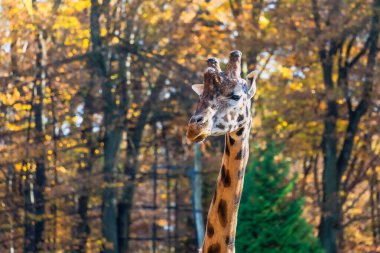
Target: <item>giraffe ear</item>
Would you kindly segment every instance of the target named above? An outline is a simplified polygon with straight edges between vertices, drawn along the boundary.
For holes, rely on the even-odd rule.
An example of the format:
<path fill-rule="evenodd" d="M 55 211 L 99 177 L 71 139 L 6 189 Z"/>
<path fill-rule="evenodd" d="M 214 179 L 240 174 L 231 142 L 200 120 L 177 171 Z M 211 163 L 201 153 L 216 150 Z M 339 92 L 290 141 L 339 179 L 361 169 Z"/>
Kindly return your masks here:
<path fill-rule="evenodd" d="M 248 85 L 249 89 L 247 93 L 248 94 L 248 98 L 250 99 L 255 95 L 256 91 L 256 79 L 258 75 L 258 71 L 257 70 L 250 72 L 246 77 L 246 81 Z"/>
<path fill-rule="evenodd" d="M 204 87 L 204 84 L 194 84 L 193 86 L 192 84 L 192 88 L 200 97 L 203 93 Z"/>

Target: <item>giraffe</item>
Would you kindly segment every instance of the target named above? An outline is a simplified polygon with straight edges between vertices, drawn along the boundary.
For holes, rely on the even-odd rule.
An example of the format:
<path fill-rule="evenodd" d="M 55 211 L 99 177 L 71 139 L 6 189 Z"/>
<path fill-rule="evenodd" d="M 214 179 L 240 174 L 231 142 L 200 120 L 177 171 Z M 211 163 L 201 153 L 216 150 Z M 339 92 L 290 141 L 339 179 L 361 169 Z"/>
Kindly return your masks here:
<path fill-rule="evenodd" d="M 230 53 L 228 62 L 225 72 L 221 71 L 217 59 L 211 58 L 207 60 L 208 67 L 204 74 L 204 84 L 196 84 L 191 87 L 200 97 L 196 110 L 188 125 L 187 138 L 192 142 L 201 142 L 209 136 L 225 135 L 225 147 L 220 171 L 218 177 L 213 199 L 208 212 L 206 228 L 202 249 L 200 249 L 200 253 L 231 253 L 235 252 L 235 244 L 234 246 L 237 222 L 237 214 L 243 187 L 245 168 L 247 164 L 249 151 L 249 136 L 251 125 L 251 98 L 255 95 L 256 89 L 256 72 L 254 71 L 247 75 L 246 81 L 240 77 L 241 71 L 240 67 L 242 52 L 235 50 Z"/>

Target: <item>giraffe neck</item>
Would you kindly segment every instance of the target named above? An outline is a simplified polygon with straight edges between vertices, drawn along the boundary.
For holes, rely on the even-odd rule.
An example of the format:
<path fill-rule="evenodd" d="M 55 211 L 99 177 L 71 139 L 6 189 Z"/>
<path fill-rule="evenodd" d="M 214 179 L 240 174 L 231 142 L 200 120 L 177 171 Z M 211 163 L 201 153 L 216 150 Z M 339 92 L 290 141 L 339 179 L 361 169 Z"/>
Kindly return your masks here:
<path fill-rule="evenodd" d="M 250 123 L 235 132 L 227 134 L 225 138 L 225 149 L 222 161 L 222 166 L 218 178 L 214 196 L 208 213 L 205 237 L 204 238 L 203 247 L 201 252 L 206 253 L 231 253 L 236 251 L 234 245 L 236 230 L 238 209 L 243 188 L 244 176 L 249 154 L 249 137 Z"/>

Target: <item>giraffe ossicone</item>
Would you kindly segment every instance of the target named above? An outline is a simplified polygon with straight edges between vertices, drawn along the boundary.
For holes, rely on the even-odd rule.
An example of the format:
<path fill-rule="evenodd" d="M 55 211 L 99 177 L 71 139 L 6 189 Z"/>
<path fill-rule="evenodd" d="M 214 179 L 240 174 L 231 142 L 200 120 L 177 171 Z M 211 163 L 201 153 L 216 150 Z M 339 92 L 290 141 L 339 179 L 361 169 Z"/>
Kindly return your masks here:
<path fill-rule="evenodd" d="M 223 135 L 237 130 L 242 126 L 247 123 L 247 119 L 250 119 L 250 114 L 251 98 L 255 95 L 256 89 L 256 85 L 255 80 L 258 72 L 253 71 L 247 75 L 246 81 L 240 77 L 240 73 L 241 55 L 240 51 L 232 51 L 225 72 L 220 71 L 219 63 L 215 58 L 211 58 L 207 61 L 208 67 L 204 74 L 204 84 L 195 84 L 191 87 L 200 97 L 195 114 L 191 117 L 187 134 L 188 139 L 193 142 L 198 142 L 203 140 L 208 136 Z"/>
<path fill-rule="evenodd" d="M 249 134 L 251 126 L 251 100 L 256 91 L 256 84 L 255 80 L 257 75 L 256 71 L 249 73 L 244 81 L 241 77 L 241 62 L 242 52 L 235 50 L 230 53 L 229 57 L 229 61 L 224 72 L 222 71 L 216 58 L 210 58 L 207 62 L 208 67 L 204 74 L 204 84 L 196 84 L 192 86 L 193 90 L 199 95 L 199 101 L 195 112 L 188 125 L 187 138 L 192 142 L 200 142 L 204 140 L 209 136 L 225 135 L 225 149 L 214 195 L 208 214 L 207 220 L 206 231 L 202 248 L 199 252 L 208 253 L 230 253 L 235 251 L 234 242 L 236 231 L 238 208 L 243 187 L 245 168 L 247 164 L 249 152 Z"/>

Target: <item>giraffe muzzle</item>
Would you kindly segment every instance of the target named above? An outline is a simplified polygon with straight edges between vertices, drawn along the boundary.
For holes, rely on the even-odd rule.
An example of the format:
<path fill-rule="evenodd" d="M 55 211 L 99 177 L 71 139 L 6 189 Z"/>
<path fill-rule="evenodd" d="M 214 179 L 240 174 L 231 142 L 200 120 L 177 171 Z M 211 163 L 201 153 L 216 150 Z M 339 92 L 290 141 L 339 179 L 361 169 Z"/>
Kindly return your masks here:
<path fill-rule="evenodd" d="M 208 121 L 203 116 L 198 114 L 199 115 L 194 115 L 190 120 L 189 124 L 188 125 L 187 134 L 186 134 L 188 141 L 193 142 L 200 142 L 202 141 L 208 136 L 207 132 L 208 125 Z"/>
<path fill-rule="evenodd" d="M 203 132 L 201 128 L 197 125 L 193 123 L 190 123 L 188 127 L 186 136 L 188 140 L 189 141 L 193 143 L 198 142 L 200 142 L 204 140 L 208 135 L 207 133 Z"/>

